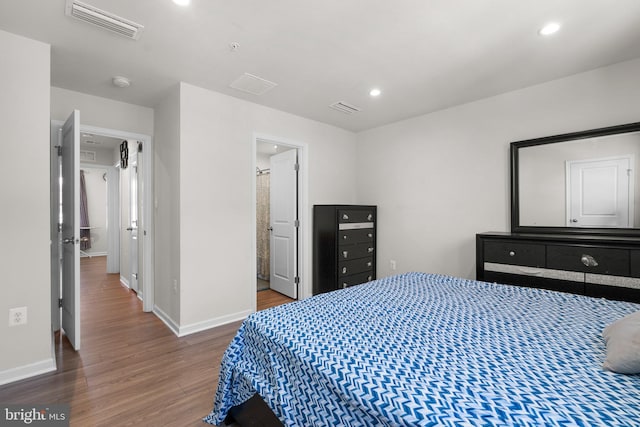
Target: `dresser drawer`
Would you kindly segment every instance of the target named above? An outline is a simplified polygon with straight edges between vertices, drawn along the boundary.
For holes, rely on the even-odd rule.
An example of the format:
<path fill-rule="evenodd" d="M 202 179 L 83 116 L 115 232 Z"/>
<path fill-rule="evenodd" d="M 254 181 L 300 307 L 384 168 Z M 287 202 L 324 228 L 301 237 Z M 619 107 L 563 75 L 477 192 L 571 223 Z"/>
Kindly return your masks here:
<path fill-rule="evenodd" d="M 640 250 L 631 250 L 630 253 L 630 267 L 631 271 L 630 272 L 632 277 L 639 277 L 640 279 Z"/>
<path fill-rule="evenodd" d="M 365 272 L 373 271 L 373 257 L 368 257 L 364 258 L 339 262 L 338 277 L 342 277 Z"/>
<path fill-rule="evenodd" d="M 375 233 L 373 228 L 364 228 L 366 229 L 361 229 L 339 230 L 338 240 L 339 245 L 348 244 L 360 243 L 365 242 L 373 242 L 374 237 Z"/>
<path fill-rule="evenodd" d="M 628 276 L 630 272 L 629 267 L 629 251 L 624 249 L 573 246 L 547 245 L 547 268 L 554 269 L 576 271 L 591 273 L 624 276 Z"/>
<path fill-rule="evenodd" d="M 363 242 L 365 243 L 350 245 L 341 245 L 338 252 L 338 256 L 340 260 L 347 260 L 359 258 L 368 257 L 374 255 L 374 247 L 372 243 Z"/>
<path fill-rule="evenodd" d="M 372 271 L 367 272 L 344 277 L 339 281 L 339 288 L 345 288 L 356 285 L 364 283 L 371 281 L 375 278 Z"/>
<path fill-rule="evenodd" d="M 343 209 L 338 211 L 338 223 L 358 223 L 371 222 L 375 221 L 375 215 L 373 210 L 364 209 L 358 210 Z"/>
<path fill-rule="evenodd" d="M 484 241 L 484 260 L 487 262 L 526 266 L 535 267 L 545 267 L 545 245 L 541 244 L 504 241 Z"/>

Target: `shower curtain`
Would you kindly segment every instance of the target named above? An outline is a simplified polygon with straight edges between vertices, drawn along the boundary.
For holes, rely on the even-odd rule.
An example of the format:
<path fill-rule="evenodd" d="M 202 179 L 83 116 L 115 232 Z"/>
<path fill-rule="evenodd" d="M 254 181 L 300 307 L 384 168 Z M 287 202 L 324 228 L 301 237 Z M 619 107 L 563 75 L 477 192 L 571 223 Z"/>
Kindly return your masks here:
<path fill-rule="evenodd" d="M 84 170 L 80 170 L 80 241 L 80 250 L 86 250 L 91 248 L 91 241 L 87 199 L 86 187 L 85 178 L 85 174 Z"/>
<path fill-rule="evenodd" d="M 257 275 L 259 279 L 268 281 L 270 277 L 270 233 L 269 229 L 270 223 L 270 177 L 268 173 L 259 173 L 256 178 L 256 191 L 257 239 Z"/>

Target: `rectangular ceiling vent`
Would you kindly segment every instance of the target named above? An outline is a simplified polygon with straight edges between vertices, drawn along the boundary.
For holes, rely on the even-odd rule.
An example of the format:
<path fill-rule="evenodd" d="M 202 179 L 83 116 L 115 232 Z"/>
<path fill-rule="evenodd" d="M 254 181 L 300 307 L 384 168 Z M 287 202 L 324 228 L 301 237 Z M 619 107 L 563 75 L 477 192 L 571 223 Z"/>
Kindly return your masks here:
<path fill-rule="evenodd" d="M 329 105 L 329 107 L 339 111 L 347 114 L 351 114 L 362 111 L 361 108 L 355 106 L 351 104 L 349 104 L 343 101 L 339 101 Z"/>
<path fill-rule="evenodd" d="M 102 28 L 134 40 L 138 40 L 144 28 L 144 26 L 111 13 L 107 12 L 95 7 L 76 0 L 67 0 L 65 11 L 67 15 Z"/>
<path fill-rule="evenodd" d="M 251 74 L 245 73 L 230 84 L 230 87 L 235 89 L 256 95 L 262 95 L 277 85 L 276 83 L 267 80 Z"/>

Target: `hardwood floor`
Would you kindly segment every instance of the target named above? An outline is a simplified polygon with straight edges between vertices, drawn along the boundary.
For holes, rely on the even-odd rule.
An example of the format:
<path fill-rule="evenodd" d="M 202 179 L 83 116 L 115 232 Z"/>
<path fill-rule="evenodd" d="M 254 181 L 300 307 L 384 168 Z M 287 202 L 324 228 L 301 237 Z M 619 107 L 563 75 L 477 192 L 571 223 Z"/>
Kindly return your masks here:
<path fill-rule="evenodd" d="M 52 373 L 0 387 L 0 403 L 42 404 L 67 403 L 71 405 L 70 426 L 205 426 L 201 419 L 210 412 L 217 383 L 220 362 L 225 349 L 235 334 L 241 322 L 237 322 L 180 338 L 176 337 L 154 314 L 142 312 L 142 304 L 135 293 L 121 286 L 118 274 L 106 274 L 105 257 L 82 258 L 81 265 L 82 329 L 82 347 L 78 353 L 73 350 L 65 337 L 56 335 L 57 371 Z M 258 310 L 292 301 L 273 291 L 258 292 Z"/>

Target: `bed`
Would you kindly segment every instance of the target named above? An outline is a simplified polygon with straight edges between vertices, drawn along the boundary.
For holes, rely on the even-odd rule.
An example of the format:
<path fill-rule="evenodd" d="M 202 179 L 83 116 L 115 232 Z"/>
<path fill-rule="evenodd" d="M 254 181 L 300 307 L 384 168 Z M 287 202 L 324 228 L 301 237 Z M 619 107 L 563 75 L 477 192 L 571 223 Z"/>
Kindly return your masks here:
<path fill-rule="evenodd" d="M 603 369 L 606 353 L 602 330 L 609 324 L 640 310 L 640 305 L 531 288 L 495 284 L 425 273 L 406 273 L 258 312 L 247 318 L 224 354 L 213 410 L 204 420 L 211 424 L 222 425 L 229 412 L 258 395 L 285 426 L 483 426 L 504 425 L 527 426 L 640 426 L 640 375 L 626 375 Z"/>

